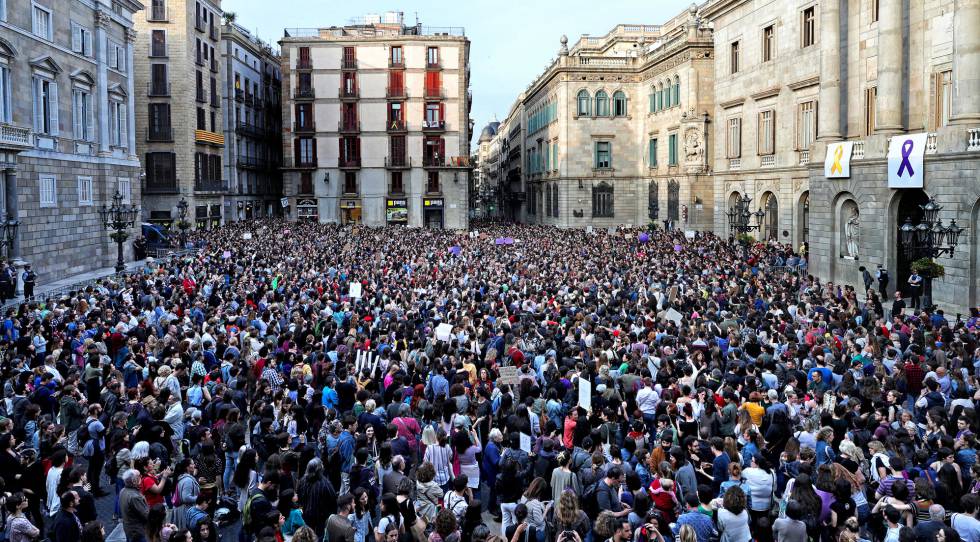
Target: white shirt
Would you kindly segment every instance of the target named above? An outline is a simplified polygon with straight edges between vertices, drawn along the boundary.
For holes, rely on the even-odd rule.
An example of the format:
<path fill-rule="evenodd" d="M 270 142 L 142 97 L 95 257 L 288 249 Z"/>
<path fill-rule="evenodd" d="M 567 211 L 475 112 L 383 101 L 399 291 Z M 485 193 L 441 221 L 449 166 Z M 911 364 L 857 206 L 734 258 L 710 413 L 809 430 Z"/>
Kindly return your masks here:
<path fill-rule="evenodd" d="M 655 414 L 657 406 L 660 400 L 659 395 L 655 389 L 645 386 L 638 391 L 636 400 L 638 409 L 644 414 Z"/>
<path fill-rule="evenodd" d="M 52 466 L 49 470 L 46 477 L 47 505 L 49 516 L 54 516 L 60 509 L 60 496 L 58 495 L 57 488 L 64 468 Z"/>

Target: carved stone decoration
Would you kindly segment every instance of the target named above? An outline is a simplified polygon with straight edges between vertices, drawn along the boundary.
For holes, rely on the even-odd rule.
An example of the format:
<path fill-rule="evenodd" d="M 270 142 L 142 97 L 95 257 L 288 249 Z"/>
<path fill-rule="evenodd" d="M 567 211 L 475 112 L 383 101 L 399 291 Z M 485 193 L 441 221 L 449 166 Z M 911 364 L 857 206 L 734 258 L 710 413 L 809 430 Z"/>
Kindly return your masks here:
<path fill-rule="evenodd" d="M 135 43 L 138 36 L 138 31 L 130 28 L 126 30 L 125 37 L 126 35 L 126 42 L 129 44 Z"/>
<path fill-rule="evenodd" d="M 686 131 L 685 138 L 685 150 L 686 162 L 689 164 L 701 164 L 704 156 L 704 146 L 700 132 L 697 128 L 690 128 Z"/>
<path fill-rule="evenodd" d="M 563 56 L 568 55 L 568 46 L 567 48 L 568 39 L 566 35 L 562 35 L 560 40 L 561 46 L 559 54 Z"/>
<path fill-rule="evenodd" d="M 107 30 L 110 26 L 112 20 L 111 15 L 107 12 L 98 8 L 95 12 L 95 22 L 97 27 L 106 28 Z"/>
<path fill-rule="evenodd" d="M 841 256 L 846 258 L 857 259 L 859 255 L 860 231 L 860 213 L 857 204 L 852 200 L 848 200 L 842 205 L 840 209 L 841 231 L 843 235 L 841 246 Z"/>

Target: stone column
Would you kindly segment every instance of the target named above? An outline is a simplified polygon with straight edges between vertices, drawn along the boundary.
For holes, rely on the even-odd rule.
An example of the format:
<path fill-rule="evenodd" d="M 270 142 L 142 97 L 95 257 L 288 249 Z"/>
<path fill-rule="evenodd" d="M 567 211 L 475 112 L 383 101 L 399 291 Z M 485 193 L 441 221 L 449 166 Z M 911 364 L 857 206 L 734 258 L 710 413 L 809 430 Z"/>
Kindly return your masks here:
<path fill-rule="evenodd" d="M 110 154 L 108 83 L 107 73 L 108 45 L 106 30 L 111 22 L 111 16 L 101 9 L 97 9 L 95 13 L 96 22 L 95 27 L 96 59 L 97 69 L 98 117 L 98 136 L 99 140 L 98 149 L 100 154 Z"/>
<path fill-rule="evenodd" d="M 980 122 L 980 0 L 956 0 L 954 5 L 953 72 L 952 124 L 975 124 Z"/>
<path fill-rule="evenodd" d="M 878 78 L 876 110 L 876 133 L 895 134 L 905 130 L 902 121 L 903 107 L 903 100 L 907 90 L 902 87 L 903 68 L 905 60 L 903 53 L 903 0 L 880 0 L 878 51 L 877 61 L 878 71 Z"/>
<path fill-rule="evenodd" d="M 135 118 L 136 114 L 135 85 L 134 44 L 137 37 L 137 32 L 133 29 L 126 29 L 126 63 L 128 76 L 127 77 L 127 128 L 128 140 L 127 145 L 129 156 L 137 156 L 136 137 L 136 127 Z"/>
<path fill-rule="evenodd" d="M 5 208 L 4 210 L 8 220 L 19 220 L 18 215 L 18 209 L 17 180 L 16 169 L 9 169 L 5 172 L 4 179 L 4 184 L 3 188 L 5 197 Z M 9 250 L 8 255 L 11 259 L 20 255 L 20 228 L 18 227 L 17 235 L 14 236 L 13 243 Z"/>
<path fill-rule="evenodd" d="M 820 5 L 821 19 L 820 24 L 821 72 L 819 93 L 818 140 L 837 140 L 841 139 L 840 126 L 841 105 L 840 100 L 841 69 L 840 0 L 828 0 Z"/>

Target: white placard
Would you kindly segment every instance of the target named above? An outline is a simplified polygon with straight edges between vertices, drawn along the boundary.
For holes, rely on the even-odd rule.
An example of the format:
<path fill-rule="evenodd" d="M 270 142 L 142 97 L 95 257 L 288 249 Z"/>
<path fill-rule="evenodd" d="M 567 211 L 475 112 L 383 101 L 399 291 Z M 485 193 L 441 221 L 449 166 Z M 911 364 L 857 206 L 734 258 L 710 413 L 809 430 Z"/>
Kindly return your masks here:
<path fill-rule="evenodd" d="M 578 381 L 579 397 L 578 406 L 590 410 L 591 408 L 592 383 L 588 380 L 580 377 Z"/>
<path fill-rule="evenodd" d="M 924 155 L 928 134 L 924 133 L 892 136 L 888 152 L 888 188 L 922 188 L 924 184 Z"/>
<path fill-rule="evenodd" d="M 351 282 L 349 286 L 349 297 L 354 298 L 362 298 L 362 286 L 360 282 Z"/>
<path fill-rule="evenodd" d="M 690 239 L 694 239 L 696 236 L 696 231 L 694 230 L 685 230 L 685 238 Z"/>
<path fill-rule="evenodd" d="M 532 452 L 532 441 L 531 436 L 520 432 L 520 448 L 524 451 L 529 454 Z"/>
<path fill-rule="evenodd" d="M 831 179 L 850 178 L 850 161 L 852 154 L 853 146 L 853 142 L 838 142 L 836 143 L 829 143 L 827 146 L 825 160 L 825 178 Z"/>
<path fill-rule="evenodd" d="M 671 308 L 666 311 L 664 318 L 667 320 L 676 323 L 674 324 L 679 326 L 682 320 L 682 316 L 679 312 L 672 308 Z"/>
<path fill-rule="evenodd" d="M 253 236 L 251 232 L 247 232 L 243 234 L 243 240 L 250 240 L 254 237 Z"/>
<path fill-rule="evenodd" d="M 288 198 L 281 198 L 281 207 L 284 208 L 288 207 L 289 203 L 289 202 Z"/>
<path fill-rule="evenodd" d="M 499 379 L 500 383 L 515 386 L 519 383 L 519 376 L 517 367 L 513 366 L 500 366 L 499 371 L 500 376 Z"/>
<path fill-rule="evenodd" d="M 440 323 L 436 328 L 435 333 L 437 340 L 448 342 L 451 340 L 453 325 L 446 323 Z"/>

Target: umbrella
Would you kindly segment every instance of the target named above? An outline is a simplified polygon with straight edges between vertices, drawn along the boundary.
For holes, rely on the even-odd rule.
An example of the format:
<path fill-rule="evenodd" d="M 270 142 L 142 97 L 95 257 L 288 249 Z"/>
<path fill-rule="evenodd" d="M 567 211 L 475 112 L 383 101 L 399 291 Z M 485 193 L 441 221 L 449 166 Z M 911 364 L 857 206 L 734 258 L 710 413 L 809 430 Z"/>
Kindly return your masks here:
<path fill-rule="evenodd" d="M 638 235 L 638 239 L 640 243 L 647 243 L 650 239 L 650 235 L 646 232 L 642 232 Z"/>

